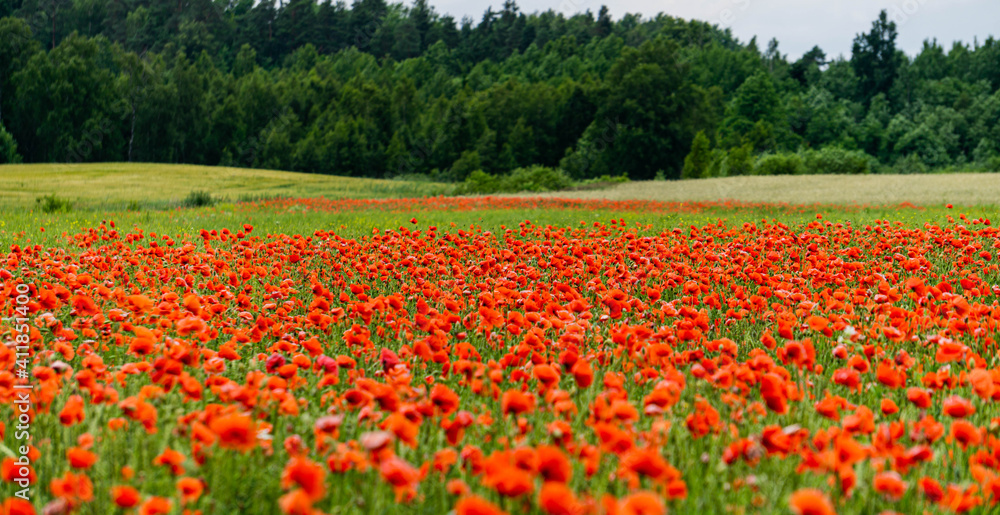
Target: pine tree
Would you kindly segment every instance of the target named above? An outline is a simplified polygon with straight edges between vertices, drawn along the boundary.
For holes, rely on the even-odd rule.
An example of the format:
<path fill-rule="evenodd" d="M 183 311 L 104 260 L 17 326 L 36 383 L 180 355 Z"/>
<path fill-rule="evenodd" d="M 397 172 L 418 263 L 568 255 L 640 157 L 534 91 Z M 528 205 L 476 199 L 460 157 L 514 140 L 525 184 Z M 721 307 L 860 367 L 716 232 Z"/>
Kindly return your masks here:
<path fill-rule="evenodd" d="M 897 56 L 895 42 L 897 35 L 895 22 L 888 21 L 886 11 L 882 10 L 877 20 L 873 22 L 871 31 L 866 34 L 858 34 L 853 42 L 851 64 L 859 80 L 858 85 L 858 100 L 867 105 L 873 97 L 879 93 L 888 95 L 897 76 L 900 62 Z"/>

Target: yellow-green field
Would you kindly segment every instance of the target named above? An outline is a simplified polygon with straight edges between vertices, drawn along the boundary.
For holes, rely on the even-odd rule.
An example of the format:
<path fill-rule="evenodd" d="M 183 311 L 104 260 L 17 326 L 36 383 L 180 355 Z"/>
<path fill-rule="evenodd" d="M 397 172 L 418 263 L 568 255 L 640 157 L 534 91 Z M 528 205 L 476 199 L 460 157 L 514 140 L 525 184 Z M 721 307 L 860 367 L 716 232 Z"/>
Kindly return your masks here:
<path fill-rule="evenodd" d="M 42 164 L 0 165 L 0 209 L 31 207 L 40 196 L 53 195 L 71 201 L 74 209 L 96 209 L 157 208 L 176 206 L 193 191 L 209 192 L 217 200 L 234 201 L 275 197 L 304 198 L 386 198 L 419 197 L 447 194 L 453 189 L 450 184 L 346 177 L 280 171 L 191 165 L 137 163 L 87 163 L 83 164 Z M 834 175 L 779 176 L 751 176 L 681 181 L 639 181 L 614 185 L 598 190 L 528 193 L 517 195 L 588 199 L 676 201 L 734 200 L 748 202 L 892 205 L 908 202 L 921 205 L 993 206 L 1000 197 L 1000 174 L 957 173 L 953 174 L 840 176 Z"/>
<path fill-rule="evenodd" d="M 949 203 L 965 206 L 996 205 L 1000 196 L 1000 174 L 976 173 L 951 173 L 918 175 L 813 175 L 791 176 L 747 176 L 678 181 L 650 181 L 623 183 L 602 190 L 546 193 L 541 195 L 585 199 L 678 201 L 707 201 L 724 199 L 751 202 L 772 202 L 802 204 L 858 204 L 881 205 L 909 202 L 920 205 L 933 205 Z"/>
<path fill-rule="evenodd" d="M 72 201 L 75 207 L 121 208 L 136 204 L 143 207 L 166 206 L 179 203 L 193 191 L 205 191 L 218 198 L 236 201 L 241 199 L 280 196 L 287 197 L 367 198 L 376 197 L 407 197 L 433 195 L 447 192 L 450 188 L 443 184 L 356 178 L 279 171 L 191 165 L 136 163 L 87 163 L 83 164 L 25 164 L 0 166 L 0 207 L 24 207 L 34 204 L 37 198 L 52 194 Z"/>

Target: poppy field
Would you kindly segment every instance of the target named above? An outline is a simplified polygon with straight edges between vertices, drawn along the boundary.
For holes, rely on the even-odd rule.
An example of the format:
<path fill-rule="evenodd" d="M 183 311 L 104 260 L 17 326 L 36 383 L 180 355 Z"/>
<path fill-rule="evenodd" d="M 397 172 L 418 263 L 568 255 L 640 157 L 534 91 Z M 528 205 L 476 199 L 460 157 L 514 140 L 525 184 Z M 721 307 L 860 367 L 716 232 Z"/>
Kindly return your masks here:
<path fill-rule="evenodd" d="M 1000 497 L 1000 365 L 996 350 L 1000 315 L 1000 234 L 986 211 L 914 206 L 840 206 L 440 197 L 389 201 L 289 199 L 153 213 L 10 215 L 0 227 L 3 248 L 0 392 L 1 514 L 162 514 L 505 513 L 650 515 L 666 513 L 945 513 L 996 510 Z"/>

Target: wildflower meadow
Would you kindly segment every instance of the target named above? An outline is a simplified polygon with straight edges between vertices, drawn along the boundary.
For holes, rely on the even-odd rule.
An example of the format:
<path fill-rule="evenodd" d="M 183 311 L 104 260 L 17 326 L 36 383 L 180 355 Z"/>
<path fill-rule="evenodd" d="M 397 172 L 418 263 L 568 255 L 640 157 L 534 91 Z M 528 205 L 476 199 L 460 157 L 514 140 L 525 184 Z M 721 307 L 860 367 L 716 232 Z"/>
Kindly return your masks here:
<path fill-rule="evenodd" d="M 1000 498 L 1000 370 L 997 354 L 1000 234 L 983 209 L 903 206 L 843 206 L 442 197 L 385 201 L 281 199 L 147 213 L 25 213 L 4 218 L 0 299 L 5 346 L 0 346 L 2 514 L 138 514 L 502 513 L 651 515 L 667 513 L 943 513 L 994 510 Z"/>

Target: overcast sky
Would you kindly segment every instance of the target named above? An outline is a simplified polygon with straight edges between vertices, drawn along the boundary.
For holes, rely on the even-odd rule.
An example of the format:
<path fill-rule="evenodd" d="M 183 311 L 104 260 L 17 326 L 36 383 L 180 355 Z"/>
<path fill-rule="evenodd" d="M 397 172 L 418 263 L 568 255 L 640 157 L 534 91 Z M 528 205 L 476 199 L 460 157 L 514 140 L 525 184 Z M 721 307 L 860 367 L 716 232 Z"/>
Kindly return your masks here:
<path fill-rule="evenodd" d="M 518 0 L 518 6 L 525 12 L 552 10 L 566 14 L 591 10 L 596 15 L 602 3 L 607 5 L 616 19 L 626 13 L 639 13 L 648 18 L 659 12 L 688 19 L 694 18 L 729 27 L 743 43 L 756 35 L 762 51 L 772 36 L 780 41 L 779 49 L 791 59 L 796 59 L 815 45 L 819 45 L 831 58 L 841 54 L 849 58 L 853 38 L 858 32 L 867 32 L 881 9 L 886 9 L 898 28 L 897 46 L 912 56 L 920 50 L 923 40 L 936 38 L 947 50 L 956 39 L 971 43 L 976 36 L 982 42 L 989 34 L 1000 38 L 1000 1 L 996 0 L 614 0 Z M 479 22 L 486 7 L 493 6 L 498 11 L 504 0 L 438 0 L 430 2 L 439 13 L 453 15 L 457 20 L 467 15 Z"/>

